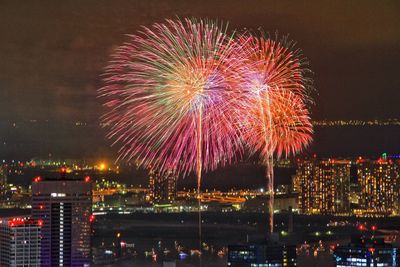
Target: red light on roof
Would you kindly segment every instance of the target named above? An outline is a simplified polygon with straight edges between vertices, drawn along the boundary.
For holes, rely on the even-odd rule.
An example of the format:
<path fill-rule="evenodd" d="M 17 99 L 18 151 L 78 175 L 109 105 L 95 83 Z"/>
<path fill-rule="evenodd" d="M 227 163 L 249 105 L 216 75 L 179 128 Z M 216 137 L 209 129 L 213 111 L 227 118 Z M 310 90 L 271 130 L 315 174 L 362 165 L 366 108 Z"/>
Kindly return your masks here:
<path fill-rule="evenodd" d="M 42 221 L 40 220 L 35 220 L 28 217 L 26 218 L 15 217 L 17 218 L 13 218 L 8 221 L 8 225 L 11 227 L 16 227 L 22 225 L 36 225 L 40 226 L 42 225 Z"/>
<path fill-rule="evenodd" d="M 367 230 L 366 229 L 365 225 L 361 224 L 358 225 L 358 230 L 361 231 Z"/>
<path fill-rule="evenodd" d="M 377 226 L 373 225 L 371 228 L 372 231 L 376 231 L 377 230 Z"/>
<path fill-rule="evenodd" d="M 41 181 L 41 177 L 39 176 L 38 176 L 34 178 L 34 182 L 40 182 Z"/>
<path fill-rule="evenodd" d="M 95 217 L 92 213 L 92 215 L 90 215 L 89 220 L 90 224 L 91 223 L 95 221 Z"/>
<path fill-rule="evenodd" d="M 90 176 L 86 176 L 84 179 L 85 182 L 90 182 L 91 180 Z"/>

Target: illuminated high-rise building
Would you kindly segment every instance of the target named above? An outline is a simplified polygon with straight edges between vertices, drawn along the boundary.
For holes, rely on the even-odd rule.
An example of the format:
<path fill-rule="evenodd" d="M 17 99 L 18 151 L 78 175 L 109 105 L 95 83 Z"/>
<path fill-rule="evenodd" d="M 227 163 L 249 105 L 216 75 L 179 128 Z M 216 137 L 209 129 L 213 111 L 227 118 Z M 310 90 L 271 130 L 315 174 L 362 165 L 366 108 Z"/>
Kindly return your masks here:
<path fill-rule="evenodd" d="M 0 267 L 40 267 L 40 236 L 42 223 L 40 220 L 36 220 L 26 217 L 15 217 L 11 218 L 4 218 L 0 219 Z"/>
<path fill-rule="evenodd" d="M 32 184 L 32 213 L 33 219 L 43 220 L 41 247 L 41 267 L 66 266 L 87 267 L 91 266 L 91 222 L 93 218 L 91 214 L 92 202 L 92 184 L 89 177 L 82 179 L 69 179 L 64 176 L 56 179 L 44 179 L 37 177 Z"/>
<path fill-rule="evenodd" d="M 357 162 L 357 179 L 361 193 L 359 201 L 360 207 L 365 213 L 386 214 L 399 214 L 399 191 L 400 185 L 399 168 L 393 161 L 380 159 L 375 161 L 359 159 Z"/>
<path fill-rule="evenodd" d="M 177 191 L 176 186 L 177 188 L 177 177 L 171 174 L 167 174 L 161 175 L 155 171 L 150 171 L 149 176 L 149 186 L 151 197 L 152 202 L 156 204 L 165 203 L 171 203 L 175 200 Z"/>
<path fill-rule="evenodd" d="M 298 167 L 296 173 L 293 178 L 293 190 L 299 194 L 298 199 L 298 205 L 301 212 L 308 214 L 322 214 L 345 213 L 349 212 L 350 208 L 349 198 L 351 161 L 345 160 L 318 160 L 315 159 L 298 162 Z"/>

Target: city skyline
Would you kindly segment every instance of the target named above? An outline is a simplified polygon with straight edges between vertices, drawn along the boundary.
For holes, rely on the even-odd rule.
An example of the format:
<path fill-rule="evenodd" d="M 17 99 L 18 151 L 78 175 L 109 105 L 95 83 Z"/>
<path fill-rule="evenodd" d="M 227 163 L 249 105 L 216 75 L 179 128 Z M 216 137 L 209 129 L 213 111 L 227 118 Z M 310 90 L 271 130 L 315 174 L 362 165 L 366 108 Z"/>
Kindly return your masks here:
<path fill-rule="evenodd" d="M 147 182 L 139 188 L 108 177 L 120 177 L 122 167 L 99 162 L 94 165 L 72 161 L 60 162 L 42 160 L 34 163 L 16 162 L 2 165 L 2 181 L 8 181 L 7 176 L 15 178 L 17 174 L 34 170 L 43 175 L 32 178 L 32 186 L 6 183 L 2 188 L 0 203 L 2 218 L 9 217 L 8 211 L 26 214 L 32 210 L 32 216 L 41 223 L 41 253 L 51 250 L 55 252 L 54 260 L 70 267 L 67 255 L 63 260 L 59 254 L 68 255 L 70 244 L 78 244 L 74 237 L 69 237 L 69 232 L 81 231 L 82 251 L 87 251 L 89 222 L 93 224 L 93 250 L 95 263 L 117 263 L 119 259 L 130 260 L 132 256 L 141 258 L 141 251 L 149 246 L 144 244 L 136 245 L 142 239 L 149 240 L 148 235 L 156 231 L 161 240 L 171 235 L 176 238 L 176 231 L 181 232 L 181 238 L 195 240 L 194 236 L 198 194 L 194 188 L 176 190 L 176 180 L 149 172 Z M 276 185 L 274 192 L 275 196 L 274 213 L 276 230 L 271 238 L 288 245 L 291 251 L 290 261 L 298 266 L 311 266 L 304 263 L 312 257 L 316 260 L 322 255 L 328 255 L 332 264 L 334 257 L 353 257 L 345 252 L 359 245 L 352 244 L 346 245 L 347 240 L 357 233 L 367 236 L 372 235 L 372 241 L 362 246 L 364 253 L 357 256 L 357 262 L 370 257 L 371 249 L 390 249 L 391 253 L 397 253 L 396 242 L 399 209 L 398 170 L 400 162 L 397 155 L 385 155 L 378 159 L 355 158 L 346 160 L 336 158 L 326 159 L 313 158 L 291 161 L 285 160 L 277 163 L 276 169 L 296 169 L 291 183 Z M 201 195 L 204 218 L 204 259 L 208 259 L 216 251 L 207 252 L 210 245 L 218 247 L 219 262 L 225 260 L 235 266 L 251 266 L 248 260 L 260 262 L 265 260 L 277 263 L 285 261 L 285 246 L 258 241 L 265 233 L 265 207 L 269 198 L 266 189 L 262 188 L 222 191 L 204 189 Z M 209 235 L 215 230 L 225 232 L 235 225 L 239 232 L 227 239 L 222 239 L 216 244 Z M 157 250 L 147 251 L 143 255 L 171 253 L 159 245 Z M 186 253 L 177 244 L 175 249 L 182 252 L 178 257 L 180 264 L 185 262 Z M 18 259 L 27 256 L 26 252 L 20 250 L 12 255 Z M 197 261 L 195 244 L 189 262 Z M 395 256 L 388 258 L 380 258 L 379 261 L 394 260 Z M 247 253 L 258 255 L 246 258 Z M 266 249 L 272 254 L 263 254 Z M 109 237 L 110 231 L 116 238 Z M 250 265 L 241 265 L 244 261 Z M 41 259 L 48 259 L 42 254 Z M 145 264 L 138 261 L 138 266 Z M 23 243 L 28 241 L 24 236 Z M 172 259 L 165 256 L 164 260 Z M 38 242 L 33 239 L 28 242 Z"/>
<path fill-rule="evenodd" d="M 0 161 L 0 265 L 15 267 L 33 266 L 88 267 L 102 266 L 213 267 L 273 267 L 296 266 L 303 267 L 398 266 L 400 262 L 400 114 L 397 103 L 400 96 L 400 79 L 397 73 L 400 56 L 400 1 L 360 1 L 218 0 L 191 1 L 185 0 L 84 0 L 20 2 L 5 0 L 0 2 Z"/>

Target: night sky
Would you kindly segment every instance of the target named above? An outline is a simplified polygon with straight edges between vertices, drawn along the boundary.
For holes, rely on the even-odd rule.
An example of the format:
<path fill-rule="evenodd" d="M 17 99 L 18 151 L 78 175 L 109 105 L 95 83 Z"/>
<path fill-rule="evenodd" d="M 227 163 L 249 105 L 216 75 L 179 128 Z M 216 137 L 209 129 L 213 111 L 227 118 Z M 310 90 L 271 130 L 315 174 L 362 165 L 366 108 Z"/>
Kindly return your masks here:
<path fill-rule="evenodd" d="M 262 29 L 272 33 L 289 34 L 310 61 L 317 92 L 314 96 L 315 104 L 312 114 L 313 119 L 346 119 L 399 118 L 400 78 L 399 72 L 400 52 L 400 1 L 253 1 L 216 0 L 190 1 L 153 0 L 113 1 L 98 0 L 82 1 L 8 1 L 0 0 L 0 137 L 4 143 L 0 156 L 9 155 L 18 156 L 19 151 L 27 151 L 28 156 L 41 155 L 56 151 L 61 154 L 66 151 L 73 156 L 77 147 L 82 147 L 89 155 L 88 146 L 96 146 L 95 152 L 105 155 L 108 145 L 102 133 L 92 129 L 91 133 L 77 132 L 59 124 L 80 121 L 97 124 L 102 109 L 95 91 L 101 86 L 100 75 L 112 50 L 127 38 L 123 34 L 133 33 L 143 25 L 149 25 L 167 18 L 192 16 L 228 20 L 232 30 L 236 28 Z M 45 129 L 35 129 L 28 133 L 15 132 L 11 124 L 30 120 L 49 121 Z M 30 145 L 24 148 L 21 144 Z"/>

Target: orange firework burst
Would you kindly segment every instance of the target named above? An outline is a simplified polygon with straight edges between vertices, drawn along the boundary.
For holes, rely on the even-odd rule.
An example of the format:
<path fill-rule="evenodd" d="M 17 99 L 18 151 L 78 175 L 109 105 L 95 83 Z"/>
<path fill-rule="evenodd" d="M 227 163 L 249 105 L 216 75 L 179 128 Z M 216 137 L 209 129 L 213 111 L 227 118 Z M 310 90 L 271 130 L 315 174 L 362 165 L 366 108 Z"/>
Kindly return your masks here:
<path fill-rule="evenodd" d="M 301 56 L 300 51 L 295 49 L 292 44 L 263 38 L 257 38 L 251 35 L 243 35 L 239 37 L 239 41 L 247 52 L 247 64 L 248 68 L 246 81 L 243 86 L 246 93 L 245 107 L 247 111 L 248 118 L 244 120 L 245 134 L 245 139 L 252 151 L 261 153 L 262 161 L 266 167 L 267 191 L 270 195 L 269 208 L 270 217 L 269 230 L 273 232 L 273 210 L 274 188 L 273 158 L 275 154 L 278 158 L 283 155 L 296 154 L 311 142 L 313 129 L 306 104 L 309 100 L 307 89 L 310 81 L 305 75 L 304 61 Z"/>

